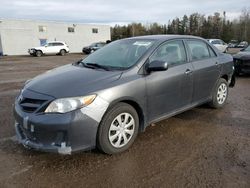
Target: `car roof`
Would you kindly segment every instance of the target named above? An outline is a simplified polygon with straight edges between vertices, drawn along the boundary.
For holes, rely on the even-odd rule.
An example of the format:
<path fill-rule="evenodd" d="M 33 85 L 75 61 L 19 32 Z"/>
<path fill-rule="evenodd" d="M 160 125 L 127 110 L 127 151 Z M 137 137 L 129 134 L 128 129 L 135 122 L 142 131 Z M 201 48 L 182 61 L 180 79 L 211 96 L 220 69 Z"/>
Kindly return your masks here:
<path fill-rule="evenodd" d="M 200 39 L 204 40 L 203 38 L 195 36 L 189 35 L 147 35 L 145 36 L 140 36 L 128 38 L 129 39 L 141 39 L 156 40 L 162 40 L 177 39 Z"/>
<path fill-rule="evenodd" d="M 49 41 L 46 43 L 61 43 L 65 44 L 65 42 L 61 41 Z"/>
<path fill-rule="evenodd" d="M 218 40 L 222 40 L 220 39 L 208 39 L 207 40 L 211 41 Z"/>

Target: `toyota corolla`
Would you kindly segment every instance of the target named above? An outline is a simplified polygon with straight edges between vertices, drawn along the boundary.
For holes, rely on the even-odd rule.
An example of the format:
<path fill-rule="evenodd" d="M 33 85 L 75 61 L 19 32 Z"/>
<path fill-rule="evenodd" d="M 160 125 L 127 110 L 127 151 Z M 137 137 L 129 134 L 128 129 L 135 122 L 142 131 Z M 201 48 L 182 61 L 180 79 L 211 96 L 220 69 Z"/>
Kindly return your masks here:
<path fill-rule="evenodd" d="M 229 87 L 234 85 L 234 74 L 233 60 L 231 56 L 220 52 L 203 38 L 189 36 L 165 35 L 128 38 L 112 42 L 84 59 L 69 65 L 63 66 L 38 76 L 31 80 L 26 82 L 15 102 L 14 113 L 16 121 L 15 126 L 18 139 L 25 147 L 51 152 L 56 152 L 62 154 L 70 154 L 77 151 L 86 151 L 97 147 L 102 151 L 108 154 L 113 154 L 125 151 L 132 145 L 139 132 L 143 131 L 149 125 L 204 103 L 208 103 L 215 108 L 222 108 L 226 103 L 229 92 Z"/>

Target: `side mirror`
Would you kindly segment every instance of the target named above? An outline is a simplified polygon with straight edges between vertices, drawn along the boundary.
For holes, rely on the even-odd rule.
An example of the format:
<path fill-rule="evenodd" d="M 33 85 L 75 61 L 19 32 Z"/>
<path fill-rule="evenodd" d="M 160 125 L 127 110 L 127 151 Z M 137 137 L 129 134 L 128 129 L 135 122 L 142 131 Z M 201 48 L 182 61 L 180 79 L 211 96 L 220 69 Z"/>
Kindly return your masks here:
<path fill-rule="evenodd" d="M 160 71 L 166 71 L 168 68 L 168 63 L 163 61 L 155 60 L 156 61 L 152 61 L 152 62 L 147 64 L 146 66 L 146 70 L 147 72 Z"/>

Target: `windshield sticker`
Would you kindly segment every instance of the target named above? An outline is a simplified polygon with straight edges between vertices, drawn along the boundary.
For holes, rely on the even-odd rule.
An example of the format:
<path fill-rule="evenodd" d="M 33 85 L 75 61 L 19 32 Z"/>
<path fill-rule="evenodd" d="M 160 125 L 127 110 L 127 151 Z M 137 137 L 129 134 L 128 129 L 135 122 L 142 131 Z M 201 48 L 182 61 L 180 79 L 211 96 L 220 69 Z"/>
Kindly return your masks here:
<path fill-rule="evenodd" d="M 141 41 L 136 41 L 136 42 L 132 44 L 134 45 L 143 46 L 147 46 L 151 45 L 151 42 Z"/>

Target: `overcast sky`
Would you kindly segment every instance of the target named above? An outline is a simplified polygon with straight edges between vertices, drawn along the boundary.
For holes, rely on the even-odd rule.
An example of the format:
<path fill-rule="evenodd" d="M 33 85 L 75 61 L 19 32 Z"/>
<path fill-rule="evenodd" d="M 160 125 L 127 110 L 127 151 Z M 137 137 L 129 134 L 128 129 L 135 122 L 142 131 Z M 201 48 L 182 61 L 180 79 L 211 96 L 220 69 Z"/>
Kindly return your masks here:
<path fill-rule="evenodd" d="M 138 22 L 149 23 L 153 22 L 168 23 L 168 21 L 176 17 L 181 17 L 185 14 L 189 15 L 190 14 L 196 12 L 208 15 L 213 13 L 227 11 L 227 18 L 231 19 L 236 18 L 244 7 L 249 6 L 249 0 L 170 0 L 97 0 L 20 0 L 0 0 L 0 18 L 36 19 L 43 20 L 53 20 L 74 22 L 101 23 L 113 24 L 116 23 L 123 23 Z"/>

